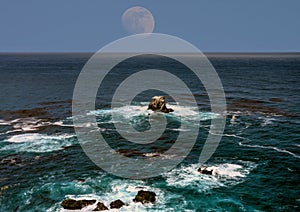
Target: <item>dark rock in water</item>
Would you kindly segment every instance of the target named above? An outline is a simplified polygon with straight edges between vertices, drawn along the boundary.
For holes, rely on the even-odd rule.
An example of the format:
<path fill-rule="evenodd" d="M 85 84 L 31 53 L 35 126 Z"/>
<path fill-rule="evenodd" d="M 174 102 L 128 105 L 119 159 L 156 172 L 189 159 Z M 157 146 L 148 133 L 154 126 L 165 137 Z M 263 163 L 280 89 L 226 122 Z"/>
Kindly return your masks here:
<path fill-rule="evenodd" d="M 159 111 L 166 113 L 173 112 L 174 110 L 170 108 L 167 108 L 166 106 L 165 97 L 163 96 L 153 96 L 151 100 L 151 101 L 148 106 L 148 110 Z"/>
<path fill-rule="evenodd" d="M 294 117 L 299 116 L 295 113 L 293 113 L 289 111 L 271 106 L 268 105 L 268 102 L 257 100 L 246 99 L 242 98 L 243 99 L 229 99 L 227 102 L 227 107 L 228 111 L 238 111 L 245 112 L 250 113 L 248 112 L 259 113 L 264 113 L 268 115 L 280 115 L 288 117 Z M 282 100 L 278 98 L 277 99 L 273 98 L 272 98 L 271 97 L 270 101 L 275 102 L 279 102 Z"/>
<path fill-rule="evenodd" d="M 280 102 L 284 101 L 280 98 L 277 98 L 276 97 L 268 99 L 272 102 Z"/>
<path fill-rule="evenodd" d="M 80 182 L 85 182 L 85 179 L 81 178 L 78 178 L 77 181 Z"/>
<path fill-rule="evenodd" d="M 110 207 L 111 209 L 115 208 L 119 209 L 120 208 L 124 205 L 126 204 L 122 201 L 118 199 L 119 200 L 116 200 L 110 203 Z"/>
<path fill-rule="evenodd" d="M 67 199 L 65 200 L 61 203 L 61 206 L 65 209 L 75 210 L 79 210 L 89 205 L 95 204 L 96 200 L 77 200 L 71 199 Z"/>
<path fill-rule="evenodd" d="M 133 200 L 135 202 L 140 202 L 144 204 L 145 203 L 154 203 L 156 199 L 156 194 L 154 192 L 148 191 L 140 190 Z"/>
<path fill-rule="evenodd" d="M 108 210 L 108 209 L 103 203 L 99 202 L 98 201 L 97 206 L 93 211 L 99 211 Z"/>
<path fill-rule="evenodd" d="M 200 167 L 198 170 L 198 172 L 203 173 L 201 174 L 213 175 L 213 171 L 215 171 L 213 169 L 209 170 L 208 171 L 207 167 Z"/>
<path fill-rule="evenodd" d="M 117 152 L 127 157 L 142 156 L 144 156 L 144 153 L 143 152 L 131 149 L 120 149 L 118 150 L 117 151 Z"/>

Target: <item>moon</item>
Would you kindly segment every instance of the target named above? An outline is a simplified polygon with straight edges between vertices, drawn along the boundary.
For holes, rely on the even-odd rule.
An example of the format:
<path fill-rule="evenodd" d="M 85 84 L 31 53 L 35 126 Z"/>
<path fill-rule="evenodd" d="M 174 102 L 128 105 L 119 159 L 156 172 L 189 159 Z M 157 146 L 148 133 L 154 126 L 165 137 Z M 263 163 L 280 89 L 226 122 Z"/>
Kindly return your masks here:
<path fill-rule="evenodd" d="M 155 22 L 152 13 L 144 7 L 136 6 L 137 7 L 132 7 L 128 9 L 123 13 L 122 18 L 122 23 L 126 31 L 133 34 L 146 33 L 152 33 L 154 29 Z"/>

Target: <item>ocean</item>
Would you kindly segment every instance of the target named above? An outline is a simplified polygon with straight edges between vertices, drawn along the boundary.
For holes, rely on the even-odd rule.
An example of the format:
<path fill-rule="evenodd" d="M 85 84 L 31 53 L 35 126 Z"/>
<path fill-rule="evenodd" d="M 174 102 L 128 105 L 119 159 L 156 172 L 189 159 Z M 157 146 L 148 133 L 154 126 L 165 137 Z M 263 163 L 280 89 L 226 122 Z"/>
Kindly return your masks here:
<path fill-rule="evenodd" d="M 107 206 L 114 200 L 120 199 L 126 204 L 119 211 L 300 211 L 300 203 L 300 53 L 259 53 L 210 53 L 206 55 L 215 68 L 224 87 L 227 106 L 225 130 L 217 150 L 205 164 L 209 168 L 215 170 L 213 175 L 202 174 L 197 171 L 200 166 L 198 159 L 206 138 L 210 131 L 210 124 L 218 115 L 211 112 L 210 103 L 205 89 L 194 77 L 187 75 L 171 63 L 163 64 L 176 73 L 181 73 L 198 104 L 198 110 L 178 105 L 167 93 L 151 90 L 140 93 L 130 104 L 121 106 L 114 112 L 139 131 L 150 129 L 147 107 L 152 95 L 165 95 L 169 105 L 175 111 L 166 115 L 168 121 L 167 128 L 157 143 L 143 145 L 135 145 L 125 140 L 115 129 L 111 113 L 109 88 L 123 79 L 121 75 L 113 74 L 106 83 L 107 90 L 98 92 L 94 111 L 90 111 L 86 114 L 95 114 L 101 133 L 111 147 L 124 156 L 132 158 L 148 158 L 161 156 L 171 147 L 180 132 L 179 128 L 182 122 L 194 124 L 194 117 L 200 115 L 200 129 L 196 142 L 189 154 L 174 168 L 156 177 L 141 180 L 118 177 L 103 170 L 93 163 L 83 150 L 74 131 L 72 112 L 72 97 L 75 84 L 81 70 L 92 54 L 88 53 L 0 53 L 0 60 L 0 191 L 0 211 L 64 211 L 61 205 L 62 201 L 68 198 L 79 199 L 95 199 L 102 202 Z M 132 202 L 135 196 L 140 189 L 156 192 L 155 204 L 144 204 Z M 129 61 L 120 71 L 125 74 L 138 64 L 163 63 L 158 59 L 145 57 L 138 61 Z M 190 96 L 181 95 L 186 99 Z"/>

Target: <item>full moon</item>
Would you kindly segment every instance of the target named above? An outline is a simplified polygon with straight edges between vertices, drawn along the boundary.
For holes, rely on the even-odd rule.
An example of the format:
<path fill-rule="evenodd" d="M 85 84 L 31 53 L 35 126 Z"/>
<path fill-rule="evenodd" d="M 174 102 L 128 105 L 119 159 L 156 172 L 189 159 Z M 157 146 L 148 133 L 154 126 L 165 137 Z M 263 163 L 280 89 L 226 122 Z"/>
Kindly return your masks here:
<path fill-rule="evenodd" d="M 134 34 L 145 33 L 152 33 L 154 29 L 154 24 L 155 24 L 153 16 L 150 11 L 142 7 L 136 6 L 137 7 L 132 7 L 128 9 L 123 13 L 122 18 L 122 23 L 127 32 Z"/>

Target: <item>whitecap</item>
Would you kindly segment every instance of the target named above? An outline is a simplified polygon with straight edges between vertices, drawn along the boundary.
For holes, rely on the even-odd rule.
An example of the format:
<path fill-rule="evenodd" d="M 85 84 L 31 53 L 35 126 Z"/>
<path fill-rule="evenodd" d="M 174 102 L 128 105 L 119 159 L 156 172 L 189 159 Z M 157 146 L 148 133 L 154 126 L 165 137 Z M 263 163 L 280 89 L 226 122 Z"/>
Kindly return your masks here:
<path fill-rule="evenodd" d="M 236 164 L 231 164 L 225 163 L 227 164 L 222 164 L 216 167 L 213 167 L 214 170 L 215 168 L 215 175 L 219 175 L 233 178 L 240 177 L 245 177 L 245 172 L 244 174 L 241 170 L 244 168 L 240 165 Z"/>
<path fill-rule="evenodd" d="M 251 147 L 249 148 L 254 148 L 269 149 L 277 151 L 277 152 L 286 153 L 296 158 L 300 159 L 300 156 L 293 153 L 287 150 L 278 148 L 277 147 L 269 146 L 254 145 L 244 144 L 240 142 L 238 143 L 240 146 Z"/>
<path fill-rule="evenodd" d="M 0 134 L 8 134 L 14 132 L 29 132 L 38 131 L 40 127 L 49 126 L 60 126 L 73 127 L 73 125 L 68 125 L 63 123 L 65 122 L 61 121 L 58 121 L 54 122 L 46 121 L 43 119 L 38 119 L 33 117 L 30 117 L 26 118 L 20 118 L 8 121 L 0 120 L 0 125 L 8 125 L 12 126 L 15 130 L 10 130 Z"/>
<path fill-rule="evenodd" d="M 214 188 L 233 185 L 240 183 L 247 175 L 247 174 L 256 166 L 249 162 L 244 162 L 243 166 L 238 164 L 232 164 L 228 163 L 222 164 L 217 164 L 210 166 L 205 167 L 208 170 L 213 170 L 212 175 L 202 174 L 197 171 L 202 164 L 183 165 L 168 172 L 163 175 L 168 185 L 180 188 L 184 188 L 188 186 L 197 189 L 200 193 Z"/>
<path fill-rule="evenodd" d="M 0 133 L 0 135 L 3 135 L 16 132 L 22 132 L 22 129 L 17 129 L 15 130 L 9 130 L 3 133 Z"/>
<path fill-rule="evenodd" d="M 262 119 L 261 127 L 262 125 L 263 127 L 268 125 L 272 125 L 273 123 L 276 119 L 273 117 L 260 117 L 257 119 Z"/>
<path fill-rule="evenodd" d="M 11 125 L 11 122 L 10 121 L 6 121 L 2 119 L 0 119 L 0 125 Z"/>
<path fill-rule="evenodd" d="M 244 138 L 244 137 L 233 134 L 225 134 L 227 133 L 222 134 L 218 134 L 210 132 L 210 134 L 215 135 L 220 135 L 226 137 L 232 137 L 244 140 L 246 140 L 246 138 Z"/>
<path fill-rule="evenodd" d="M 61 126 L 68 127 L 72 127 L 75 125 L 70 124 L 66 124 L 62 121 L 55 121 L 57 122 L 53 122 L 52 125 Z"/>
<path fill-rule="evenodd" d="M 179 156 L 175 154 L 167 154 L 153 153 L 144 153 L 146 154 L 142 154 L 146 157 L 161 157 L 163 159 L 170 159 L 178 157 L 176 158 L 180 157 Z M 181 157 L 183 157 L 182 155 Z"/>
<path fill-rule="evenodd" d="M 21 119 L 16 119 L 11 121 L 11 123 L 15 129 L 20 129 L 25 132 L 32 131 L 36 131 L 38 127 L 45 126 L 49 125 L 49 122 L 46 122 L 41 119 L 31 118 L 19 118 Z"/>
<path fill-rule="evenodd" d="M 75 135 L 71 134 L 65 134 L 49 136 L 50 135 L 45 135 L 37 133 L 27 133 L 25 134 L 21 134 L 12 136 L 5 140 L 3 141 L 7 144 L 0 149 L 2 151 L 28 152 L 50 152 L 62 149 L 63 147 L 70 146 L 78 142 L 75 138 Z"/>

